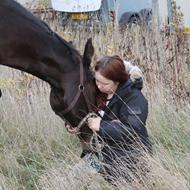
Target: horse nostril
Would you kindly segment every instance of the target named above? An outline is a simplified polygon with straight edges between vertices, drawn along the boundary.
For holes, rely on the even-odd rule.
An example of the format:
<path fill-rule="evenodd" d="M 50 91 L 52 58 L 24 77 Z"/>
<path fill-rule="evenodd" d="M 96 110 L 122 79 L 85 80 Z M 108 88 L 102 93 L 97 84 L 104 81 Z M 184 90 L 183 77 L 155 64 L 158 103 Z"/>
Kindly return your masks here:
<path fill-rule="evenodd" d="M 80 84 L 78 87 L 80 91 L 83 91 L 84 89 L 84 85 Z"/>

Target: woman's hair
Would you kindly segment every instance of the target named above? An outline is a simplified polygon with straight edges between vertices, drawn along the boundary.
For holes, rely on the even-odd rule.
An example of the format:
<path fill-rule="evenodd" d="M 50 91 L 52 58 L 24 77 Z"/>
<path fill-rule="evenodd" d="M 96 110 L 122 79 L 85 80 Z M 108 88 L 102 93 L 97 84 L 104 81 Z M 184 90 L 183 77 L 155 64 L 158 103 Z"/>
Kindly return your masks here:
<path fill-rule="evenodd" d="M 97 71 L 101 72 L 99 73 L 106 78 L 115 82 L 123 83 L 123 82 L 127 81 L 128 77 L 128 74 L 125 69 L 125 66 L 122 59 L 118 56 L 117 55 L 113 56 L 106 56 L 102 58 L 98 61 L 97 61 L 94 70 L 95 68 L 95 72 Z"/>
<path fill-rule="evenodd" d="M 106 78 L 115 82 L 123 83 L 123 82 L 127 81 L 128 77 L 128 74 L 125 69 L 125 66 L 122 59 L 118 56 L 116 55 L 114 56 L 106 56 L 102 58 L 98 61 L 96 63 L 94 70 L 100 72 L 100 74 Z M 96 99 L 97 106 L 97 110 L 101 109 L 102 110 L 106 108 L 107 95 L 99 91 L 98 91 Z"/>

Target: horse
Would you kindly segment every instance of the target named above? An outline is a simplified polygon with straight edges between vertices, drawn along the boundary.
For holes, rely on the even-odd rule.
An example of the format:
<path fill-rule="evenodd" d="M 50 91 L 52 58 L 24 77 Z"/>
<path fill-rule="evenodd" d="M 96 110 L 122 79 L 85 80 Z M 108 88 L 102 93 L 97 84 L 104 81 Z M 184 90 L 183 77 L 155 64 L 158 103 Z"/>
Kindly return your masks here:
<path fill-rule="evenodd" d="M 0 0 L 0 65 L 3 65 L 23 71 L 33 75 L 47 82 L 51 86 L 50 99 L 50 103 L 51 107 L 55 113 L 70 125 L 70 131 L 78 126 L 78 125 L 87 113 L 91 112 L 95 103 L 96 86 L 90 69 L 91 60 L 94 53 L 94 49 L 91 38 L 87 40 L 85 47 L 83 56 L 77 51 L 73 45 L 62 38 L 56 33 L 50 29 L 48 25 L 30 12 L 14 0 Z M 93 132 L 87 127 L 84 126 L 80 128 L 79 136 L 84 142 Z"/>

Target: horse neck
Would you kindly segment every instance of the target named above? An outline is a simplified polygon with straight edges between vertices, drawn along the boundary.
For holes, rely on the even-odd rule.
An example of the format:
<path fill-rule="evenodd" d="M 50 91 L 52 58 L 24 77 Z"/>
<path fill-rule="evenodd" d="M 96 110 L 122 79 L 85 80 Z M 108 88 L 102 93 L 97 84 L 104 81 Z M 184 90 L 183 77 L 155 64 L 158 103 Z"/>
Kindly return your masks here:
<path fill-rule="evenodd" d="M 67 76 L 69 73 L 73 73 L 73 70 L 78 69 L 79 71 L 79 64 L 77 68 L 76 66 L 71 60 L 64 57 L 63 56 L 62 61 L 64 62 L 60 63 L 56 59 L 52 59 L 51 54 L 49 57 L 45 57 L 40 59 L 27 57 L 23 58 L 22 56 L 18 56 L 14 58 L 12 58 L 5 56 L 0 56 L 0 65 L 4 65 L 13 68 L 26 72 L 35 76 L 47 82 L 52 86 L 57 87 L 55 88 L 60 88 L 61 79 L 66 72 Z"/>
<path fill-rule="evenodd" d="M 61 79 L 64 74 L 72 71 L 77 68 L 76 65 L 82 60 L 78 52 L 65 44 L 61 39 L 57 41 L 57 36 L 49 36 L 45 30 L 37 41 L 32 41 L 28 42 L 21 38 L 16 36 L 13 42 L 8 38 L 4 40 L 0 38 L 0 64 L 26 72 L 35 76 L 47 82 L 52 86 L 59 88 Z M 46 46 L 43 45 L 43 41 L 47 38 L 48 42 Z M 31 31 L 26 32 L 32 36 L 36 34 L 31 34 Z M 27 40 L 30 37 L 26 36 Z M 40 40 L 40 39 L 42 39 L 42 44 Z"/>
<path fill-rule="evenodd" d="M 0 19 L 0 64 L 26 72 L 31 74 L 49 83 L 54 86 L 59 86 L 61 76 L 65 71 L 63 70 L 71 70 L 76 61 L 81 59 L 78 52 L 68 43 L 62 39 L 56 34 L 43 22 L 34 16 L 21 6 L 17 3 L 13 1 L 0 1 L 0 11 L 0 17 L 6 17 L 6 22 L 4 19 Z"/>

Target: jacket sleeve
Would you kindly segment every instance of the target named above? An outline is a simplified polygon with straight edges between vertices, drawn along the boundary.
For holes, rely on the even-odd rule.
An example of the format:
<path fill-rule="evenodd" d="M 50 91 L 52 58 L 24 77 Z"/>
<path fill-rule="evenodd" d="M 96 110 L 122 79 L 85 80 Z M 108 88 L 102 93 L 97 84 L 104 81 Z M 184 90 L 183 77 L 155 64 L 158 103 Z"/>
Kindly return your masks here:
<path fill-rule="evenodd" d="M 123 139 L 128 139 L 132 138 L 138 134 L 139 135 L 146 135 L 144 130 L 146 130 L 144 126 L 143 115 L 142 111 L 140 107 L 141 106 L 135 106 L 131 107 L 124 105 L 123 105 L 120 111 L 120 113 L 118 117 L 118 120 L 110 121 L 106 121 L 102 120 L 100 124 L 100 136 L 105 139 L 110 139 L 114 140 L 119 141 Z"/>

